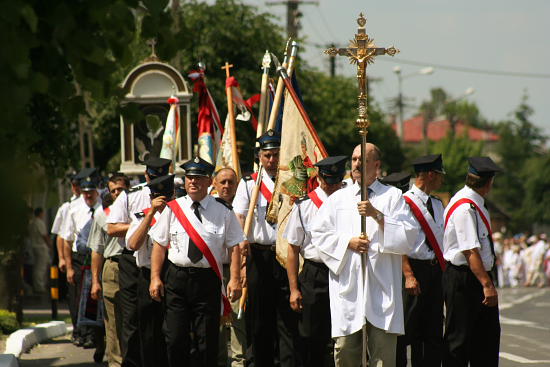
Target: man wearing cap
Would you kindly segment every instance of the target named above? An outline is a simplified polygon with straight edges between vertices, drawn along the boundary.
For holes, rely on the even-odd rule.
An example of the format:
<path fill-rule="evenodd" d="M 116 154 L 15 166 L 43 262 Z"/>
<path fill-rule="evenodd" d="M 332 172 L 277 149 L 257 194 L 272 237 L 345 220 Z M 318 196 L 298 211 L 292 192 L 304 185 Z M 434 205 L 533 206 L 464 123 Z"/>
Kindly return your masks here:
<path fill-rule="evenodd" d="M 126 246 L 125 237 L 131 221 L 131 215 L 150 207 L 150 189 L 145 185 L 154 179 L 168 174 L 171 160 L 161 158 L 149 158 L 145 163 L 146 168 L 145 173 L 146 182 L 131 188 L 128 193 L 122 192 L 112 206 L 107 220 L 108 226 L 108 234 L 115 237 L 119 237 L 119 243 L 124 248 L 119 261 L 119 273 L 120 299 L 123 315 L 123 326 L 120 341 L 123 360 L 122 366 L 141 366 L 141 349 L 139 341 L 137 311 L 137 289 L 140 272 L 137 266 L 133 251 Z"/>
<path fill-rule="evenodd" d="M 325 200 L 334 192 L 341 188 L 344 175 L 347 156 L 335 156 L 323 159 L 315 164 L 318 169 L 318 178 L 320 185 L 313 191 L 296 202 L 293 208 L 283 236 L 289 242 L 287 262 L 286 266 L 290 288 L 290 304 L 292 309 L 301 314 L 299 321 L 299 332 L 304 341 L 304 356 L 303 360 L 305 366 L 334 366 L 334 360 L 332 354 L 333 344 L 331 335 L 329 290 L 328 286 L 329 276 L 329 270 L 320 257 L 317 248 L 311 244 L 310 226 L 313 219 Z M 298 277 L 300 253 L 304 259 L 303 269 Z"/>
<path fill-rule="evenodd" d="M 362 354 L 363 328 L 367 334 L 369 365 L 395 366 L 397 335 L 404 332 L 403 320 L 401 255 L 409 253 L 411 244 L 418 234 L 418 226 L 411 217 L 400 190 L 380 183 L 376 178 L 381 163 L 379 149 L 369 142 L 366 146 L 366 182 L 368 189 L 368 200 L 361 201 L 360 189 L 361 175 L 357 174 L 357 181 L 352 185 L 335 192 L 324 202 L 312 223 L 311 232 L 313 245 L 318 248 L 320 257 L 329 269 L 329 284 L 332 336 L 335 340 L 334 356 L 336 366 L 356 366 L 360 363 Z M 366 239 L 361 238 L 361 215 L 366 217 Z M 360 160 L 351 164 L 360 174 L 361 166 Z"/>
<path fill-rule="evenodd" d="M 117 197 L 130 186 L 129 178 L 123 174 L 117 173 L 110 177 L 107 185 L 109 190 L 102 195 L 103 210 L 99 210 L 95 213 L 88 241 L 88 247 L 92 250 L 91 261 L 92 282 L 91 297 L 95 300 L 103 299 L 105 310 L 104 318 L 106 341 L 106 351 L 107 361 L 110 367 L 120 366 L 122 362 L 119 339 L 119 335 L 122 331 L 122 312 L 119 297 L 119 273 L 118 262 L 123 249 L 120 245 L 116 237 L 112 237 L 107 234 L 107 218 L 110 212 L 110 207 Z M 94 355 L 94 359 L 99 363 L 102 359 L 103 355 Z"/>
<path fill-rule="evenodd" d="M 488 157 L 473 157 L 469 160 L 469 170 L 466 177 L 466 185 L 453 196 L 445 210 L 445 228 L 443 244 L 444 257 L 447 262 L 447 267 L 443 275 L 443 292 L 446 309 L 444 344 L 443 366 L 481 366 L 497 366 L 499 358 L 500 328 L 497 291 L 491 278 L 491 271 L 495 263 L 495 254 L 491 236 L 492 232 L 489 212 L 485 207 L 485 198 L 491 190 L 496 172 L 502 170 Z"/>
<path fill-rule="evenodd" d="M 78 305 L 80 298 L 80 292 L 82 280 L 82 268 L 86 256 L 86 252 L 79 252 L 77 246 L 77 238 L 80 232 L 93 217 L 95 212 L 101 205 L 96 184 L 97 174 L 97 170 L 93 168 L 88 168 L 82 170 L 77 176 L 80 180 L 80 187 L 82 200 L 75 200 L 73 205 L 70 205 L 66 220 L 64 220 L 60 235 L 64 240 L 64 257 L 66 264 L 67 281 L 69 284 L 68 293 L 69 303 L 72 304 L 71 311 L 71 316 L 74 328 L 79 328 L 79 333 L 77 343 L 86 347 L 93 347 L 94 343 L 93 341 L 92 330 L 90 327 L 77 327 L 78 311 Z"/>
<path fill-rule="evenodd" d="M 403 194 L 409 190 L 411 174 L 404 171 L 396 172 L 383 177 L 379 178 L 379 181 L 384 184 L 393 186 L 401 190 Z"/>
<path fill-rule="evenodd" d="M 150 207 L 139 212 L 131 214 L 132 220 L 126 236 L 127 246 L 136 253 L 136 264 L 140 270 L 140 276 L 138 280 L 137 314 L 138 318 L 140 344 L 142 345 L 141 352 L 142 366 L 146 367 L 159 365 L 163 366 L 167 365 L 165 340 L 162 332 L 163 312 L 161 303 L 151 299 L 149 290 L 151 275 L 151 256 L 153 244 L 148 234 L 149 229 L 155 224 L 166 205 L 174 196 L 174 175 L 166 175 L 153 180 L 148 184 L 151 200 Z"/>
<path fill-rule="evenodd" d="M 192 363 L 203 366 L 214 367 L 217 363 L 219 335 L 220 313 L 228 314 L 230 310 L 229 302 L 239 298 L 241 294 L 240 273 L 240 253 L 238 244 L 244 240 L 244 235 L 235 215 L 227 203 L 208 194 L 208 189 L 212 182 L 211 176 L 214 169 L 213 165 L 198 157 L 181 165 L 185 172 L 185 182 L 187 195 L 169 202 L 149 234 L 153 242 L 150 293 L 152 298 L 158 301 L 164 296 L 166 308 L 163 327 L 167 347 L 168 367 L 186 366 Z M 231 275 L 226 292 L 222 280 L 222 255 L 229 248 L 231 260 Z M 166 272 L 162 278 L 161 271 L 166 261 Z"/>
<path fill-rule="evenodd" d="M 259 161 L 264 170 L 259 195 L 253 217 L 248 239 L 249 245 L 243 247 L 243 252 L 247 257 L 247 272 L 248 296 L 246 313 L 248 332 L 248 342 L 254 363 L 261 367 L 273 365 L 277 359 L 282 367 L 293 366 L 296 362 L 296 356 L 294 350 L 294 334 L 290 329 L 297 324 L 297 317 L 291 310 L 288 303 L 288 281 L 285 269 L 277 262 L 275 254 L 275 246 L 277 234 L 277 226 L 266 221 L 267 211 L 272 195 L 279 162 L 280 134 L 273 130 L 268 130 L 258 138 L 259 146 Z M 257 174 L 244 178 L 239 184 L 233 204 L 234 210 L 243 227 L 248 213 L 249 204 L 253 193 Z"/>
<path fill-rule="evenodd" d="M 441 201 L 430 193 L 439 189 L 443 183 L 444 173 L 442 158 L 440 154 L 418 157 L 412 162 L 416 176 L 415 184 L 403 195 L 421 229 L 411 252 L 403 257 L 402 269 L 405 281 L 405 288 L 403 293 L 405 320 L 405 335 L 399 336 L 397 343 L 397 366 L 407 366 L 407 345 L 411 345 L 411 363 L 413 367 L 430 366 L 441 366 L 441 357 L 443 333 L 443 298 L 441 282 L 442 272 L 446 266 L 442 254 L 443 246 L 444 221 L 443 216 L 444 208 Z"/>

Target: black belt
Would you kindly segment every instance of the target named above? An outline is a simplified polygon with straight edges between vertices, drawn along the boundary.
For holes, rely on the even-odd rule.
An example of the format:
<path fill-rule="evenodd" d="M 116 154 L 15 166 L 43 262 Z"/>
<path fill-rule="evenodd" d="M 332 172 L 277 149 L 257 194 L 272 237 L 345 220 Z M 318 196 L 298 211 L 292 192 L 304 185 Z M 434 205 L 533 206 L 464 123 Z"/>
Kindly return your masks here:
<path fill-rule="evenodd" d="M 433 259 L 425 259 L 425 260 L 409 258 L 409 260 L 411 263 L 415 263 L 420 264 L 434 266 L 439 266 L 439 262 L 438 262 L 437 258 L 434 257 Z"/>
<path fill-rule="evenodd" d="M 276 245 L 266 245 L 255 243 L 250 243 L 250 246 L 253 248 L 261 250 L 266 250 L 275 251 L 275 249 Z"/>
<path fill-rule="evenodd" d="M 175 267 L 179 270 L 189 274 L 205 274 L 210 272 L 214 272 L 212 268 L 210 267 L 206 268 L 198 267 L 190 267 L 182 266 L 175 264 L 172 262 L 168 260 L 169 264 L 170 265 Z"/>
<path fill-rule="evenodd" d="M 125 255 L 134 255 L 134 251 L 129 250 L 125 248 L 122 250 L 122 254 Z"/>
<path fill-rule="evenodd" d="M 120 259 L 120 255 L 117 255 L 113 256 L 106 258 L 106 260 L 110 260 L 118 263 Z"/>
<path fill-rule="evenodd" d="M 455 265 L 450 262 L 447 262 L 447 267 L 450 267 L 460 271 L 470 271 L 470 269 L 468 265 Z"/>
<path fill-rule="evenodd" d="M 323 263 L 318 262 L 308 259 L 304 259 L 304 264 L 306 264 L 306 263 L 311 266 L 315 267 L 321 270 L 328 270 L 327 266 Z"/>

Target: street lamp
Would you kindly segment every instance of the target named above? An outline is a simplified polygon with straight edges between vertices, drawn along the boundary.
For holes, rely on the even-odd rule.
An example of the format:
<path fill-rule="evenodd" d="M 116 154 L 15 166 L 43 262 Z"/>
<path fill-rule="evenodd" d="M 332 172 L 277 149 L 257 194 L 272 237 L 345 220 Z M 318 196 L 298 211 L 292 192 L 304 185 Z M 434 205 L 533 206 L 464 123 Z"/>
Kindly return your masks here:
<path fill-rule="evenodd" d="M 462 94 L 455 98 L 446 101 L 447 106 L 451 103 L 455 103 L 475 93 L 475 89 L 472 87 L 468 87 Z M 453 135 L 454 136 L 455 136 L 457 119 L 456 112 L 452 113 L 448 113 L 447 117 L 451 126 L 451 131 Z"/>
<path fill-rule="evenodd" d="M 398 80 L 398 98 L 399 118 L 399 122 L 397 126 L 397 134 L 399 138 L 403 141 L 404 137 L 404 121 L 403 112 L 404 108 L 402 90 L 402 80 L 415 76 L 422 75 L 429 75 L 433 73 L 435 69 L 432 67 L 425 67 L 413 73 L 402 75 L 400 66 L 396 66 L 392 69 L 397 76 Z"/>

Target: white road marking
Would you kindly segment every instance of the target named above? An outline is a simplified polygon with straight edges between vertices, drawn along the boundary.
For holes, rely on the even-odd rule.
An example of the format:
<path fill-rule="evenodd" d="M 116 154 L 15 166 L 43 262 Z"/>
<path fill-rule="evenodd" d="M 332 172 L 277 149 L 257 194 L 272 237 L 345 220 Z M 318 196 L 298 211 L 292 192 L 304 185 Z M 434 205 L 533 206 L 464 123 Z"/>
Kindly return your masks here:
<path fill-rule="evenodd" d="M 502 358 L 515 362 L 523 364 L 533 364 L 550 363 L 550 360 L 532 360 L 519 356 L 509 353 L 504 352 L 500 352 L 499 354 L 500 358 Z"/>
<path fill-rule="evenodd" d="M 499 310 L 503 311 L 512 307 L 529 301 L 533 299 L 541 296 L 548 292 L 545 291 L 547 290 L 542 289 L 524 296 L 516 299 L 511 302 L 503 303 L 499 304 Z"/>
<path fill-rule="evenodd" d="M 541 326 L 537 323 L 529 321 L 520 320 L 508 318 L 501 315 L 500 318 L 500 323 L 502 324 L 516 326 L 522 326 L 529 327 L 541 330 L 550 330 L 550 328 L 542 326 Z"/>

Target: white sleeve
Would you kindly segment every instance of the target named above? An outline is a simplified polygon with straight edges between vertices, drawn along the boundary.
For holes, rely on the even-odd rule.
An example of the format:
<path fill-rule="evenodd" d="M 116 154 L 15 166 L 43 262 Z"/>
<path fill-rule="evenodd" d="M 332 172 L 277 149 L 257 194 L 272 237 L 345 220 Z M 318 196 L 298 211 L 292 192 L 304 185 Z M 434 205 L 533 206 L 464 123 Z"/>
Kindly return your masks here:
<path fill-rule="evenodd" d="M 89 235 L 87 245 L 91 250 L 97 253 L 102 254 L 104 253 L 105 245 L 105 238 L 103 235 L 103 231 L 101 226 L 98 220 L 94 218 L 92 224 Z"/>
<path fill-rule="evenodd" d="M 64 202 L 59 208 L 57 212 L 51 229 L 51 233 L 53 234 L 60 235 L 63 222 L 64 218 L 66 215 L 66 211 L 68 206 L 68 202 Z"/>
<path fill-rule="evenodd" d="M 225 224 L 226 228 L 225 235 L 225 247 L 232 247 L 238 244 L 246 239 L 246 238 L 239 222 L 235 214 L 232 210 L 229 210 L 225 218 Z"/>
<path fill-rule="evenodd" d="M 312 222 L 311 230 L 312 242 L 319 250 L 320 257 L 330 270 L 335 274 L 339 274 L 344 267 L 349 257 L 348 245 L 350 240 L 353 236 L 349 233 L 342 232 L 338 232 L 336 226 L 336 210 L 332 204 L 333 200 L 328 199 L 320 208 Z"/>
<path fill-rule="evenodd" d="M 232 204 L 234 212 L 241 215 L 247 215 L 250 199 L 248 189 L 248 185 L 246 180 L 242 179 L 239 184 L 236 193 L 235 197 Z"/>
<path fill-rule="evenodd" d="M 61 229 L 60 236 L 67 241 L 74 241 L 75 239 L 74 233 L 76 229 L 75 226 L 74 218 L 72 210 L 68 210 L 67 215 L 64 221 Z"/>
<path fill-rule="evenodd" d="M 170 225 L 172 217 L 172 211 L 167 205 L 164 209 L 153 227 L 149 231 L 148 233 L 152 241 L 156 242 L 161 245 L 165 247 L 169 245 L 170 241 Z"/>
<path fill-rule="evenodd" d="M 403 255 L 409 254 L 413 248 L 420 231 L 420 227 L 418 222 L 414 217 L 408 206 L 400 193 L 393 196 L 390 201 L 389 211 L 384 213 L 384 225 L 383 238 L 380 238 L 380 243 L 379 252 Z"/>
<path fill-rule="evenodd" d="M 285 238 L 290 245 L 302 247 L 305 239 L 305 232 L 302 221 L 300 217 L 300 213 L 299 204 L 295 204 L 292 209 L 291 214 L 282 237 Z"/>
<path fill-rule="evenodd" d="M 477 232 L 476 211 L 467 205 L 463 205 L 455 210 L 450 220 L 453 221 L 458 249 L 460 252 L 477 248 L 481 248 Z"/>
<path fill-rule="evenodd" d="M 107 219 L 107 223 L 130 223 L 130 218 L 128 212 L 128 195 L 124 190 L 117 198 L 114 203 L 110 207 L 110 213 Z"/>

